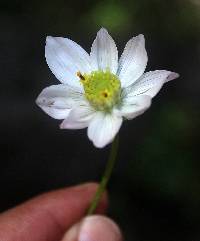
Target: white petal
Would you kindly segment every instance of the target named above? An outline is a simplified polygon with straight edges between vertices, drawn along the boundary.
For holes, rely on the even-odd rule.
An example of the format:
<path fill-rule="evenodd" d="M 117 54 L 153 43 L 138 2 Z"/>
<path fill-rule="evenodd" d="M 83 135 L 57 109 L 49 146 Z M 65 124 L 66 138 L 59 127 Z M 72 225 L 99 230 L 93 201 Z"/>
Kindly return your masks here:
<path fill-rule="evenodd" d="M 45 51 L 45 55 L 47 63 L 49 67 L 54 74 L 61 82 L 62 83 L 78 87 L 82 90 L 82 85 L 81 85 L 78 77 L 77 76 L 77 72 L 79 71 L 82 73 L 87 73 L 91 72 L 90 58 L 87 52 L 80 46 L 76 43 L 69 39 L 60 37 L 47 37 L 46 42 Z"/>
<path fill-rule="evenodd" d="M 130 39 L 126 45 L 121 57 L 119 61 L 119 67 L 117 72 L 119 77 L 121 81 L 122 87 L 126 87 L 130 85 L 136 81 L 144 72 L 147 64 L 148 56 L 147 58 L 147 53 L 145 49 L 145 41 L 144 36 L 141 34 L 137 36 Z"/>
<path fill-rule="evenodd" d="M 118 53 L 117 48 L 114 41 L 110 35 L 108 33 L 106 29 L 102 28 L 101 28 L 99 32 L 97 34 L 96 38 L 93 43 L 92 46 L 90 55 L 94 70 L 104 70 L 109 69 L 112 73 L 116 74 L 117 69 L 118 65 Z"/>
<path fill-rule="evenodd" d="M 59 84 L 61 85 L 53 85 L 44 89 L 43 90 L 38 97 L 36 101 L 37 105 L 44 110 L 47 114 L 56 119 L 65 119 L 68 115 L 71 109 L 72 108 L 79 104 L 80 102 L 84 101 L 84 97 L 83 97 L 82 93 L 78 92 L 74 90 L 68 86 L 63 84 Z"/>
<path fill-rule="evenodd" d="M 173 80 L 179 77 L 180 75 L 179 74 L 174 72 L 170 72 L 170 73 L 165 81 L 166 82 Z"/>
<path fill-rule="evenodd" d="M 88 126 L 88 125 L 90 121 L 94 115 L 95 111 L 89 106 L 90 105 L 86 103 L 81 105 L 71 110 L 71 111 L 67 118 L 61 123 L 60 128 L 63 129 L 82 129 Z"/>
<path fill-rule="evenodd" d="M 143 94 L 148 95 L 151 97 L 154 97 L 159 91 L 165 82 L 169 81 L 178 77 L 179 75 L 173 72 L 168 71 L 164 70 L 157 70 L 155 71 L 151 71 L 146 73 L 140 78 L 132 85 L 126 89 L 125 90 L 128 94 L 132 96 L 135 95 L 139 95 Z"/>
<path fill-rule="evenodd" d="M 127 119 L 132 119 L 142 114 L 150 107 L 151 103 L 151 99 L 149 96 L 145 95 L 141 95 L 139 96 L 127 97 L 123 100 L 123 104 L 120 109 L 116 109 L 115 112 L 116 115 L 118 116 L 122 116 L 126 118 Z"/>
<path fill-rule="evenodd" d="M 115 136 L 118 132 L 121 126 L 122 122 L 122 118 L 111 114 L 105 114 L 101 112 L 98 112 L 91 121 L 88 127 L 88 136 L 89 138 L 93 143 L 96 147 L 101 148 L 105 147 L 107 144 L 111 143 Z"/>

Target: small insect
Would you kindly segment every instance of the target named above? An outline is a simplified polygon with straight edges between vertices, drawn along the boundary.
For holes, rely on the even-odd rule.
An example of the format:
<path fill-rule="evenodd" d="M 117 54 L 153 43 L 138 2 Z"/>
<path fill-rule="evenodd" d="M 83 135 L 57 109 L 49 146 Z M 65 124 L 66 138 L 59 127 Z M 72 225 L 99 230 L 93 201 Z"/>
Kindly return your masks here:
<path fill-rule="evenodd" d="M 85 78 L 81 73 L 79 70 L 77 73 L 77 75 L 81 80 L 85 80 Z"/>

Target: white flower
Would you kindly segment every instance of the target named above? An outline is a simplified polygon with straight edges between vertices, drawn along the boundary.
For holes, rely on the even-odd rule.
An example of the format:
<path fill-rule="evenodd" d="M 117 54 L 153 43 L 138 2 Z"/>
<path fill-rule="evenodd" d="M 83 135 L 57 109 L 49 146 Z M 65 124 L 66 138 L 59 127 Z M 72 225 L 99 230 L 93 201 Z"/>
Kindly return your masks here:
<path fill-rule="evenodd" d="M 49 67 L 61 84 L 51 86 L 44 89 L 38 97 L 36 102 L 47 114 L 56 119 L 64 119 L 60 126 L 63 129 L 80 129 L 88 127 L 87 132 L 89 138 L 97 148 L 101 148 L 110 143 L 118 132 L 121 126 L 123 119 L 132 119 L 146 111 L 151 106 L 151 100 L 159 91 L 165 82 L 177 78 L 179 74 L 164 70 L 157 70 L 144 73 L 147 63 L 147 54 L 145 48 L 145 40 L 142 34 L 130 39 L 126 45 L 121 57 L 118 62 L 118 52 L 114 41 L 105 28 L 101 28 L 93 42 L 90 55 L 76 43 L 67 38 L 57 37 L 47 37 L 46 43 L 45 54 L 46 60 Z"/>

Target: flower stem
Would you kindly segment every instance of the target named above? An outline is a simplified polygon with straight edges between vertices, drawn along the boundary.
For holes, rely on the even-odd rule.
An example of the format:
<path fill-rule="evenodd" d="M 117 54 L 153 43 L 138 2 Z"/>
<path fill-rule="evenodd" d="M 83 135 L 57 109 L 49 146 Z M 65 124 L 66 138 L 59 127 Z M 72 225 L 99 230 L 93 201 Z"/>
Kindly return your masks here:
<path fill-rule="evenodd" d="M 106 186 L 110 178 L 115 162 L 116 159 L 119 142 L 119 138 L 118 135 L 117 135 L 112 143 L 112 146 L 110 151 L 109 158 L 107 162 L 105 170 L 98 188 L 95 195 L 87 212 L 87 215 L 90 215 L 94 213 L 98 205 L 103 193 L 104 193 Z"/>

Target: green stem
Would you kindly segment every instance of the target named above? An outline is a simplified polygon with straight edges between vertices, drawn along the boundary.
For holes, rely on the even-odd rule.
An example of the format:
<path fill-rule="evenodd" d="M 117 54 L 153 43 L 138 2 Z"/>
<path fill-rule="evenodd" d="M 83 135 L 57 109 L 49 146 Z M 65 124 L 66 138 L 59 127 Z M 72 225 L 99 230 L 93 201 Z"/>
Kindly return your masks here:
<path fill-rule="evenodd" d="M 117 135 L 112 143 L 111 152 L 110 150 L 109 158 L 107 162 L 105 170 L 98 188 L 96 193 L 94 197 L 88 210 L 87 215 L 90 215 L 94 213 L 98 205 L 103 193 L 104 193 L 106 186 L 110 178 L 115 162 L 116 159 L 119 142 L 119 138 L 118 135 Z"/>

